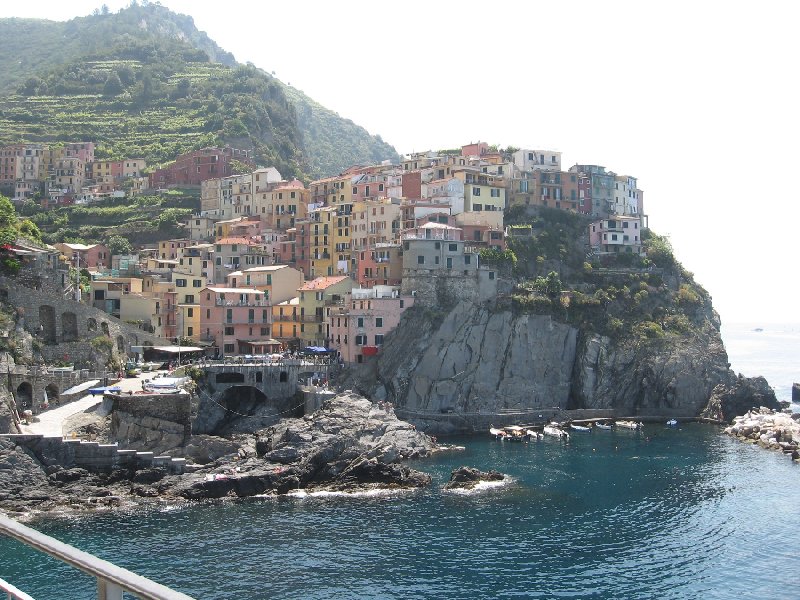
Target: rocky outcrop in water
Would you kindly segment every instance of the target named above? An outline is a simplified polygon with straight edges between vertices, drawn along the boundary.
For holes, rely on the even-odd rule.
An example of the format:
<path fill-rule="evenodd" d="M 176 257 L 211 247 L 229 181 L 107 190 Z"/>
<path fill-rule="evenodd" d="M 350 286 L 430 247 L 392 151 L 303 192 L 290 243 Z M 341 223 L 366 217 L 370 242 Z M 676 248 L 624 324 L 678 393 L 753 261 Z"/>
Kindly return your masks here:
<path fill-rule="evenodd" d="M 482 472 L 478 469 L 466 466 L 462 466 L 452 471 L 450 480 L 441 487 L 445 490 L 451 490 L 458 489 L 469 490 L 474 489 L 480 482 L 497 482 L 505 480 L 505 475 L 495 470 L 491 470 L 487 472 Z"/>
<path fill-rule="evenodd" d="M 126 506 L 147 501 L 175 501 L 285 493 L 299 489 L 352 492 L 378 488 L 401 489 L 418 488 L 430 484 L 430 477 L 403 464 L 406 459 L 426 457 L 439 449 L 432 439 L 396 417 L 390 406 L 383 403 L 375 404 L 353 393 L 343 393 L 326 402 L 322 409 L 303 418 L 286 420 L 257 434 L 229 440 L 207 436 L 192 436 L 185 446 L 172 449 L 179 454 L 200 454 L 207 464 L 195 466 L 193 471 L 180 475 L 172 475 L 162 468 L 122 469 L 97 473 L 78 468 L 47 466 L 29 450 L 16 446 L 12 440 L 0 438 L 0 509 L 15 512 L 91 509 L 101 507 Z"/>
<path fill-rule="evenodd" d="M 763 407 L 756 410 L 750 410 L 745 414 L 734 419 L 733 425 L 725 429 L 726 433 L 741 440 L 754 442 L 765 448 L 776 450 L 788 455 L 795 461 L 800 461 L 800 415 L 790 415 L 783 413 L 778 413 Z"/>
<path fill-rule="evenodd" d="M 400 464 L 402 460 L 427 456 L 436 449 L 436 444 L 412 425 L 399 420 L 387 404 L 375 404 L 353 393 L 343 393 L 326 402 L 321 409 L 306 417 L 281 421 L 279 425 L 257 432 L 255 454 L 226 465 L 217 473 L 214 467 L 207 472 L 186 476 L 172 492 L 189 499 L 235 495 L 240 497 L 266 493 L 283 493 L 295 489 L 317 489 L 351 491 L 373 488 L 413 488 L 428 485 L 431 477 Z"/>
<path fill-rule="evenodd" d="M 774 392 L 764 377 L 745 378 L 741 375 L 732 381 L 717 385 L 713 390 L 708 403 L 700 416 L 725 422 L 730 422 L 735 416 L 744 414 L 752 409 L 764 407 L 770 410 L 780 410 L 780 405 L 775 396 Z"/>
<path fill-rule="evenodd" d="M 427 310 L 414 308 L 405 313 L 400 327 L 388 338 L 372 371 L 362 375 L 357 385 L 368 394 L 393 402 L 408 418 L 430 432 L 470 428 L 468 417 L 459 421 L 459 415 L 562 409 L 612 409 L 621 415 L 696 417 L 704 410 L 717 384 L 733 385 L 737 379 L 730 368 L 720 335 L 718 317 L 709 306 L 699 309 L 698 325 L 691 335 L 668 334 L 656 339 L 636 338 L 624 332 L 614 339 L 559 322 L 549 315 L 517 314 L 511 310 L 463 301 L 438 322 Z M 425 416 L 454 414 L 448 422 Z"/>

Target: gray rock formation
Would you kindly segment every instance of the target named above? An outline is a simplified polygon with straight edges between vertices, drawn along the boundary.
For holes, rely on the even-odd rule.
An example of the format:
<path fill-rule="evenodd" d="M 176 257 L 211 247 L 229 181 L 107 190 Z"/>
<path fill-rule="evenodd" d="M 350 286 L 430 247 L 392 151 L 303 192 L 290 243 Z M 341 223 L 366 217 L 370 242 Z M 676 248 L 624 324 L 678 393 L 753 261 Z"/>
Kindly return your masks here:
<path fill-rule="evenodd" d="M 0 389 L 0 434 L 5 433 L 19 433 L 13 417 L 12 406 L 13 399 L 8 391 L 4 389 Z"/>
<path fill-rule="evenodd" d="M 475 488 L 481 481 L 504 481 L 505 475 L 495 470 L 491 470 L 487 472 L 482 472 L 475 468 L 463 466 L 452 471 L 450 480 L 441 487 L 446 490 L 461 489 L 469 490 Z"/>
<path fill-rule="evenodd" d="M 405 313 L 400 327 L 388 339 L 372 371 L 361 375 L 356 386 L 371 397 L 385 398 L 404 411 L 402 415 L 429 431 L 446 431 L 459 426 L 459 414 L 464 416 L 460 427 L 470 429 L 469 415 L 550 409 L 612 409 L 620 415 L 696 417 L 706 406 L 713 390 L 719 383 L 731 384 L 737 379 L 728 366 L 727 356 L 719 334 L 719 318 L 708 305 L 700 311 L 698 332 L 691 335 L 668 334 L 656 339 L 641 339 L 623 335 L 615 340 L 556 321 L 548 315 L 521 314 L 462 301 L 439 323 L 430 310 L 413 308 Z M 432 417 L 444 414 L 454 415 L 447 424 Z"/>
<path fill-rule="evenodd" d="M 0 439 L 0 509 L 16 512 L 67 510 L 114 506 L 128 506 L 143 502 L 174 501 L 231 496 L 243 497 L 266 493 L 283 494 L 296 489 L 316 489 L 354 491 L 377 488 L 416 488 L 430 484 L 430 477 L 401 463 L 403 459 L 427 456 L 439 448 L 430 438 L 396 417 L 389 406 L 373 403 L 352 393 L 346 393 L 327 401 L 322 409 L 301 419 L 289 419 L 259 433 L 255 441 L 249 436 L 250 443 L 240 443 L 211 436 L 192 436 L 186 445 L 172 449 L 175 453 L 202 457 L 207 464 L 183 475 L 169 475 L 163 468 L 119 469 L 108 472 L 90 472 L 81 468 L 62 468 L 50 457 L 38 457 L 7 439 Z"/>
<path fill-rule="evenodd" d="M 741 375 L 732 382 L 721 383 L 714 388 L 708 403 L 701 416 L 725 422 L 729 422 L 736 416 L 745 414 L 752 409 L 758 409 L 762 407 L 771 410 L 780 410 L 780 405 L 766 379 L 762 377 L 746 378 Z"/>

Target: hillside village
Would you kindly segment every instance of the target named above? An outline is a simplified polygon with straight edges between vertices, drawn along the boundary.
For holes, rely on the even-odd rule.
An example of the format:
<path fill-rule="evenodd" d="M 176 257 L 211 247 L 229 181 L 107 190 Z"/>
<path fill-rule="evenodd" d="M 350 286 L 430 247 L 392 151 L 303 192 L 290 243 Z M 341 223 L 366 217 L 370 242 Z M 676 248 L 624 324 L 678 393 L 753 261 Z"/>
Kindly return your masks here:
<path fill-rule="evenodd" d="M 344 363 L 359 363 L 379 353 L 385 336 L 397 326 L 402 312 L 416 303 L 433 305 L 443 285 L 457 296 L 486 300 L 498 296 L 498 261 L 483 260 L 506 250 L 508 236 L 519 235 L 503 221 L 506 211 L 515 207 L 544 207 L 585 215 L 589 224 L 587 256 L 622 254 L 643 255 L 641 231 L 648 226 L 641 192 L 634 177 L 619 175 L 600 166 L 577 164 L 564 170 L 559 151 L 508 148 L 503 151 L 479 141 L 453 150 L 417 153 L 404 157 L 401 163 L 351 167 L 339 175 L 312 181 L 286 180 L 275 167 L 257 168 L 249 151 L 228 147 L 203 149 L 181 155 L 164 167 L 149 170 L 144 159 L 96 160 L 92 141 L 57 145 L 19 144 L 0 148 L 0 188 L 17 206 L 34 198 L 43 209 L 73 204 L 89 205 L 104 198 L 153 193 L 174 188 L 197 190 L 201 209 L 186 222 L 184 237 L 164 240 L 128 255 L 114 255 L 105 244 L 58 243 L 45 249 L 22 239 L 8 249 L 31 268 L 86 270 L 91 275 L 87 286 L 75 285 L 71 276 L 62 278 L 66 289 L 78 299 L 159 337 L 205 349 L 207 355 L 222 357 L 265 354 L 287 348 L 316 347 L 336 351 Z"/>

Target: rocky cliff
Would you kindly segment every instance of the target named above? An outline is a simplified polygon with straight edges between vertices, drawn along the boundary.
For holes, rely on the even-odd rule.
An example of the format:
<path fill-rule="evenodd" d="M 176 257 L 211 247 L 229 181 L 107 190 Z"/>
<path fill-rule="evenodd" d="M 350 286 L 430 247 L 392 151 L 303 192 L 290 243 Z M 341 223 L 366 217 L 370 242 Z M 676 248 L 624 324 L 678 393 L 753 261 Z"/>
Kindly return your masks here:
<path fill-rule="evenodd" d="M 463 301 L 442 318 L 436 319 L 436 312 L 420 307 L 406 312 L 399 328 L 389 337 L 371 371 L 361 374 L 359 388 L 375 397 L 392 401 L 413 422 L 430 430 L 447 431 L 470 428 L 470 415 L 493 414 L 502 422 L 504 413 L 544 411 L 550 409 L 612 409 L 617 416 L 658 416 L 695 417 L 701 414 L 717 384 L 732 385 L 737 378 L 730 369 L 720 335 L 718 317 L 709 304 L 697 312 L 696 325 L 689 334 L 667 334 L 654 338 L 623 331 L 614 336 L 602 335 L 583 325 L 560 322 L 552 315 L 521 313 L 512 309 Z M 771 404 L 773 399 L 760 397 L 757 402 Z"/>

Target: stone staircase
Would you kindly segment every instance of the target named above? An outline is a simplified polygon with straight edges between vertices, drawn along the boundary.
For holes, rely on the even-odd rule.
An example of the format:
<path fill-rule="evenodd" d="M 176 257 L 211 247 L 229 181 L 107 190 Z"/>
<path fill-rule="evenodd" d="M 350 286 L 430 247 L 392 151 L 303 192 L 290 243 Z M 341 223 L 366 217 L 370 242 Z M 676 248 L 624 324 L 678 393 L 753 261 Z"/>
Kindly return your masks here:
<path fill-rule="evenodd" d="M 123 468 L 143 469 L 162 467 L 174 474 L 182 474 L 188 467 L 185 458 L 175 458 L 165 455 L 157 455 L 153 452 L 120 449 L 117 443 L 105 444 L 99 442 L 50 436 L 26 434 L 7 434 L 0 437 L 13 441 L 18 445 L 29 449 L 47 465 L 57 464 L 63 467 L 80 467 L 95 471 L 102 471 Z"/>

